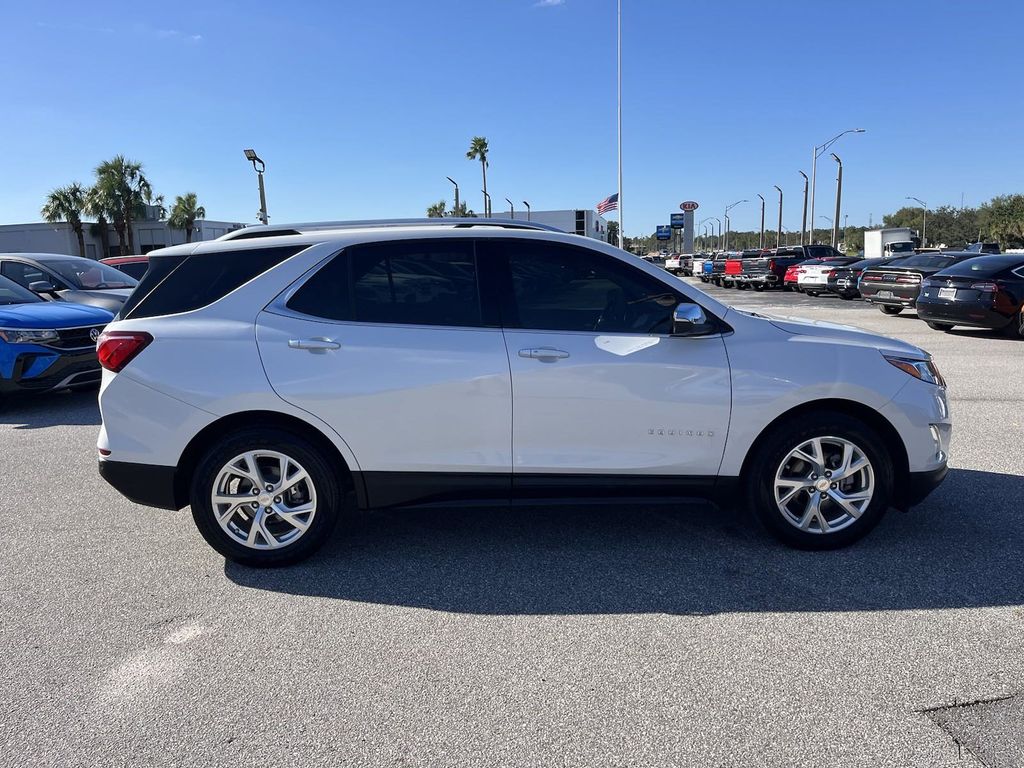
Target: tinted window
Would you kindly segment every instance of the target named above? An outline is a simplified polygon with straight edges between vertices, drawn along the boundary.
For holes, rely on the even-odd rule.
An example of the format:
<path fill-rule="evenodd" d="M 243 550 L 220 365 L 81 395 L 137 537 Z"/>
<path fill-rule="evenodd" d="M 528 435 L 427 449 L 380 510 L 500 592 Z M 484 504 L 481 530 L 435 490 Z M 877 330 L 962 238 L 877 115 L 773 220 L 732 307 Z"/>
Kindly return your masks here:
<path fill-rule="evenodd" d="M 39 281 L 54 282 L 53 277 L 34 266 L 20 262 L 10 261 L 5 261 L 0 266 L 0 274 L 12 280 L 26 288 L 33 282 Z M 56 287 L 61 288 L 66 286 L 57 285 Z"/>
<path fill-rule="evenodd" d="M 839 256 L 838 252 L 834 251 L 830 246 L 808 246 L 807 251 L 810 256 L 817 258 L 833 258 Z"/>
<path fill-rule="evenodd" d="M 0 276 L 0 305 L 6 305 L 39 302 L 44 301 L 27 289 L 10 279 Z"/>
<path fill-rule="evenodd" d="M 328 319 L 366 322 L 450 326 L 482 326 L 475 253 L 472 240 L 429 240 L 366 245 L 347 249 L 319 271 L 298 290 L 288 302 L 288 307 L 298 312 Z"/>
<path fill-rule="evenodd" d="M 944 275 L 961 276 L 994 276 L 1012 268 L 1021 266 L 1024 258 L 1009 259 L 997 258 L 976 257 L 958 263 L 943 271 Z"/>
<path fill-rule="evenodd" d="M 910 268 L 943 269 L 954 264 L 963 259 L 963 256 L 949 255 L 923 254 L 919 254 L 905 258 L 894 266 Z"/>
<path fill-rule="evenodd" d="M 669 333 L 671 329 L 671 314 L 681 297 L 658 280 L 615 259 L 582 249 L 534 241 L 507 242 L 505 248 L 511 273 L 513 301 L 505 324 L 531 329 L 617 333 Z"/>
<path fill-rule="evenodd" d="M 132 262 L 116 265 L 115 268 L 136 280 L 141 279 L 149 267 L 147 262 Z"/>
<path fill-rule="evenodd" d="M 308 246 L 298 245 L 285 247 L 213 252 L 197 255 L 157 256 L 150 259 L 150 268 L 122 309 L 121 317 L 126 319 L 180 313 L 206 306 L 220 299 L 240 286 Z"/>
<path fill-rule="evenodd" d="M 65 260 L 46 260 L 45 265 L 59 275 L 74 287 L 87 290 L 98 289 L 132 288 L 137 284 L 135 279 L 108 265 L 82 258 Z"/>

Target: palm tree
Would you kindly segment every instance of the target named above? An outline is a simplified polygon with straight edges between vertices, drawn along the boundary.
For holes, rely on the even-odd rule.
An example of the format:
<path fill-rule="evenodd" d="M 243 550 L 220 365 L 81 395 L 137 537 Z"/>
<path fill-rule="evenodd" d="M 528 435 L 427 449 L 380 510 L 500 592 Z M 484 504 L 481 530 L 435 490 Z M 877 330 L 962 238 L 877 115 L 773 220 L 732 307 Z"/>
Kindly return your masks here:
<path fill-rule="evenodd" d="M 86 202 L 86 210 L 88 214 L 96 217 L 105 256 L 110 253 L 108 238 L 108 223 L 112 225 L 117 233 L 119 242 L 119 256 L 128 254 L 123 210 L 119 198 L 109 184 L 98 182 L 87 191 Z"/>
<path fill-rule="evenodd" d="M 446 207 L 447 205 L 445 200 L 441 200 L 431 205 L 427 209 L 427 216 L 431 218 L 437 218 L 446 216 Z"/>
<path fill-rule="evenodd" d="M 472 139 L 470 147 L 466 154 L 467 159 L 480 160 L 482 168 L 484 200 L 484 216 L 490 216 L 490 211 L 487 205 L 487 191 L 486 170 L 488 166 L 488 160 L 487 160 L 489 149 L 488 143 L 485 137 L 477 136 Z"/>
<path fill-rule="evenodd" d="M 132 222 L 141 212 L 142 207 L 153 200 L 152 187 L 144 175 L 141 163 L 127 159 L 122 155 L 118 155 L 113 158 L 100 164 L 96 168 L 97 186 L 102 190 L 104 196 L 117 201 L 118 214 L 114 219 L 115 229 L 118 225 L 118 217 L 127 235 L 128 254 L 135 252 Z M 122 240 L 122 254 L 125 253 Z"/>
<path fill-rule="evenodd" d="M 189 192 L 184 195 L 180 195 L 176 197 L 168 219 L 168 226 L 177 229 L 184 229 L 187 243 L 191 243 L 195 220 L 206 218 L 206 212 L 204 207 L 198 204 L 197 195 L 193 192 Z"/>
<path fill-rule="evenodd" d="M 476 215 L 472 210 L 468 209 L 468 204 L 464 201 L 460 201 L 458 208 L 453 207 L 449 213 L 449 215 L 456 217 L 475 217 Z"/>
<path fill-rule="evenodd" d="M 85 246 L 82 216 L 86 209 L 87 201 L 87 190 L 78 182 L 74 182 L 66 186 L 54 189 L 49 193 L 40 213 L 45 220 L 52 223 L 62 221 L 68 222 L 77 236 L 80 256 L 85 257 Z"/>

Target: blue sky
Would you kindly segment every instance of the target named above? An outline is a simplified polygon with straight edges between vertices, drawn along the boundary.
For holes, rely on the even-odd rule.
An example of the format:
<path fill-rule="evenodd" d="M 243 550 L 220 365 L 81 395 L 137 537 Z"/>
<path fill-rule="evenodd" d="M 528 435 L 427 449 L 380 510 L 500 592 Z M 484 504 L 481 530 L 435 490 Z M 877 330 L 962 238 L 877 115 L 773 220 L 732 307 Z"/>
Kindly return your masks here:
<path fill-rule="evenodd" d="M 426 205 L 452 193 L 445 176 L 456 178 L 472 208 L 481 210 L 480 166 L 464 157 L 471 136 L 486 135 L 492 148 L 488 182 L 496 211 L 527 198 L 535 209 L 589 207 L 616 189 L 615 0 L 337 0 L 333 2 L 80 2 L 8 3 L 0 33 L 5 111 L 0 130 L 0 224 L 35 220 L 47 190 L 75 179 L 87 182 L 96 163 L 118 152 L 143 162 L 155 189 L 168 197 L 195 190 L 211 218 L 254 222 L 258 204 L 255 177 L 241 150 L 252 145 L 267 161 L 267 197 L 272 222 L 423 215 Z M 771 229 L 778 183 L 786 192 L 784 226 L 798 229 L 802 183 L 797 170 L 810 171 L 811 147 L 846 128 L 865 127 L 867 133 L 843 137 L 833 148 L 845 161 L 844 208 L 851 224 L 867 224 L 916 195 L 933 205 L 983 202 L 995 194 L 1024 191 L 1022 51 L 1024 3 L 1008 0 L 974 3 L 935 0 L 835 1 L 624 0 L 624 197 L 627 234 L 648 233 L 686 198 L 701 202 L 700 216 L 718 215 L 726 203 L 747 198 L 732 214 L 734 229 L 757 228 L 757 192 L 766 196 Z M 818 214 L 832 215 L 835 165 L 826 155 L 818 173 Z"/>

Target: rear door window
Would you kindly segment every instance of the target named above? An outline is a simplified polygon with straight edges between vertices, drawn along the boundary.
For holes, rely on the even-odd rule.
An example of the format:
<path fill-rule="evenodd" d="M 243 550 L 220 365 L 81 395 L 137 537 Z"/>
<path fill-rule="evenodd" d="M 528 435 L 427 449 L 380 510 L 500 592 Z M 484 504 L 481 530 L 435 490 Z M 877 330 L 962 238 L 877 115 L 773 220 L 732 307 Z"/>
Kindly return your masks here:
<path fill-rule="evenodd" d="M 300 313 L 332 320 L 395 324 L 466 327 L 484 326 L 474 242 L 467 239 L 450 240 L 433 239 L 362 245 L 346 249 L 309 279 L 288 301 L 287 308 Z"/>
<path fill-rule="evenodd" d="M 0 274 L 12 280 L 26 288 L 33 282 L 42 281 L 53 283 L 59 282 L 49 274 L 32 265 L 16 261 L 5 261 L 0 266 Z M 56 287 L 61 288 L 67 287 L 57 284 Z"/>

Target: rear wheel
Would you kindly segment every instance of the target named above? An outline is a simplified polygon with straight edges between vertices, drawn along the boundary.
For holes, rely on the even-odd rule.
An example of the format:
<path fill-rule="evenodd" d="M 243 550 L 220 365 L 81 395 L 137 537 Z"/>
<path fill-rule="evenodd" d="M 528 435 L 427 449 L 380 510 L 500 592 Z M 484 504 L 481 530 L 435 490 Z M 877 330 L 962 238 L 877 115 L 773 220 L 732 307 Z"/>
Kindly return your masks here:
<path fill-rule="evenodd" d="M 926 325 L 933 330 L 942 331 L 948 332 L 952 330 L 954 326 L 952 324 L 930 321 L 926 321 Z"/>
<path fill-rule="evenodd" d="M 1004 334 L 1011 338 L 1019 338 L 1024 339 L 1024 307 L 1019 311 L 1016 315 L 1004 329 Z"/>
<path fill-rule="evenodd" d="M 879 309 L 885 314 L 890 315 L 898 315 L 902 311 L 902 307 L 897 306 L 879 305 Z"/>
<path fill-rule="evenodd" d="M 207 451 L 193 476 L 190 499 L 195 524 L 206 541 L 225 558 L 247 566 L 264 567 L 287 565 L 308 557 L 324 543 L 334 528 L 340 515 L 343 497 L 337 474 L 318 450 L 302 438 L 281 429 L 243 430 L 225 437 Z"/>
<path fill-rule="evenodd" d="M 813 297 L 817 297 L 819 294 L 819 292 L 810 290 L 805 290 L 804 293 L 809 296 Z"/>
<path fill-rule="evenodd" d="M 760 284 L 754 284 L 753 286 L 754 290 L 758 292 L 762 292 L 764 290 L 764 286 Z"/>
<path fill-rule="evenodd" d="M 760 441 L 744 476 L 746 492 L 753 513 L 770 532 L 785 543 L 803 549 L 829 549 L 847 545 L 866 535 L 881 519 L 887 510 L 893 491 L 892 457 L 879 436 L 862 422 L 841 413 L 823 411 L 802 416 L 797 420 L 778 425 Z"/>

